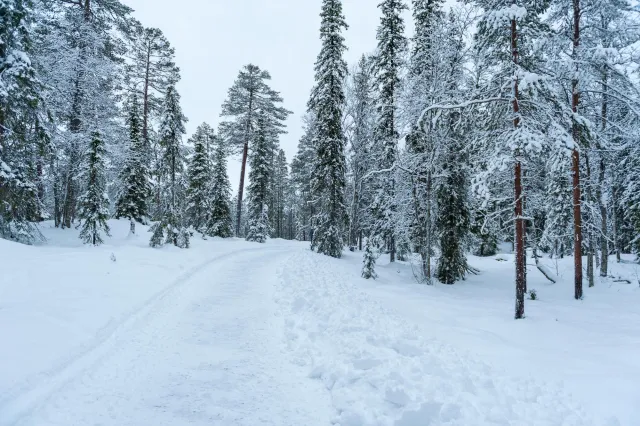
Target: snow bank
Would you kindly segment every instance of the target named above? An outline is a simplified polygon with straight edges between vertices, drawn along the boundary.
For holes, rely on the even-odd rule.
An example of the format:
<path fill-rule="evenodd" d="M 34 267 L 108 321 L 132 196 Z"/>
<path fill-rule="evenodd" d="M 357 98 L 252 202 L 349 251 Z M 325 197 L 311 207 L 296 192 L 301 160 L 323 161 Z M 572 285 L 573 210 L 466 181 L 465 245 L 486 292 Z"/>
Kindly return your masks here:
<path fill-rule="evenodd" d="M 432 334 L 378 303 L 361 290 L 361 285 L 370 281 L 360 280 L 339 261 L 302 251 L 281 271 L 282 291 L 280 302 L 287 321 L 287 345 L 295 361 L 308 369 L 309 377 L 320 380 L 331 394 L 336 413 L 334 423 L 344 426 L 379 425 L 410 426 L 441 425 L 569 425 L 582 426 L 593 424 L 591 419 L 560 387 L 526 378 L 512 378 L 478 360 L 457 351 L 447 344 L 434 338 Z"/>

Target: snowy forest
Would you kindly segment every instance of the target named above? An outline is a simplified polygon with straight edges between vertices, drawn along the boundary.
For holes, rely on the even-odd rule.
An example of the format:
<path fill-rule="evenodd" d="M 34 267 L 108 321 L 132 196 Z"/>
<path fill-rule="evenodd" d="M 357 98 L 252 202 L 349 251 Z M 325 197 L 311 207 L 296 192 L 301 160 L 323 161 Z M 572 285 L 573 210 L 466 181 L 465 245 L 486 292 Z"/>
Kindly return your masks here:
<path fill-rule="evenodd" d="M 244 66 L 230 86 L 220 114 L 188 136 L 177 85 L 181 78 L 173 47 L 160 29 L 147 27 L 132 17 L 130 8 L 118 0 L 0 0 L 0 237 L 28 244 L 41 243 L 40 222 L 51 221 L 57 229 L 77 228 L 84 243 L 99 246 L 110 233 L 108 219 L 127 219 L 133 235 L 137 224 L 150 225 L 149 245 L 188 248 L 193 238 L 236 237 L 263 244 L 269 238 L 308 241 L 315 252 L 340 259 L 345 249 L 362 253 L 362 277 L 375 280 L 379 257 L 415 265 L 415 278 L 422 283 L 453 284 L 479 272 L 467 263 L 467 255 L 494 256 L 501 245 L 510 244 L 515 255 L 516 318 L 523 318 L 528 274 L 542 274 L 552 282 L 555 275 L 538 260 L 573 257 L 575 292 L 567 297 L 583 298 L 583 286 L 595 286 L 597 276 L 608 277 L 610 260 L 620 262 L 622 254 L 640 254 L 640 7 L 629 0 L 470 0 L 451 5 L 442 0 L 380 0 L 376 51 L 364 53 L 356 65 L 345 62 L 345 32 L 352 17 L 343 15 L 342 0 L 319 1 L 321 50 L 315 64 L 315 86 L 311 89 L 305 115 L 305 133 L 290 161 L 279 142 L 291 113 L 279 92 L 270 86 L 271 74 L 254 63 Z M 241 177 L 228 175 L 226 162 L 241 160 Z M 412 17 L 413 34 L 408 34 L 406 16 Z"/>

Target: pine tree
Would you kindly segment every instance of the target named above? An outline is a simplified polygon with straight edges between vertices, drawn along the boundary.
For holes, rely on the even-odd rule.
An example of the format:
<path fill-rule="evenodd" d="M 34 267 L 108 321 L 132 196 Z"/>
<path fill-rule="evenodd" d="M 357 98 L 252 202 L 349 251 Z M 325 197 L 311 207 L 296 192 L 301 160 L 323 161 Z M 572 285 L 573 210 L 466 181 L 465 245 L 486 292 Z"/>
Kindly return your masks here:
<path fill-rule="evenodd" d="M 188 185 L 186 195 L 186 213 L 189 225 L 193 227 L 197 232 L 206 233 L 207 228 L 212 207 L 211 204 L 213 170 L 212 169 L 212 148 L 215 138 L 214 131 L 207 123 L 203 123 L 197 129 L 191 140 L 194 150 L 193 156 L 190 159 L 187 173 Z"/>
<path fill-rule="evenodd" d="M 165 173 L 168 178 L 167 188 L 164 192 L 166 199 L 162 200 L 165 205 L 159 222 L 153 225 L 150 230 L 153 234 L 149 244 L 153 247 L 157 247 L 166 244 L 172 244 L 181 248 L 188 248 L 190 235 L 186 227 L 181 200 L 178 198 L 182 195 L 181 180 L 185 162 L 185 153 L 182 144 L 182 135 L 186 132 L 184 124 L 186 120 L 180 106 L 180 97 L 173 86 L 169 86 L 165 97 L 163 117 L 160 129 L 161 141 L 164 152 L 162 160 L 165 168 Z"/>
<path fill-rule="evenodd" d="M 407 41 L 403 33 L 405 28 L 402 13 L 407 7 L 402 0 L 384 0 L 379 6 L 382 12 L 381 23 L 377 31 L 378 48 L 375 60 L 376 79 L 379 88 L 378 111 L 378 122 L 376 126 L 374 137 L 374 155 L 376 156 L 377 170 L 386 172 L 380 174 L 377 184 L 377 194 L 372 207 L 372 214 L 377 218 L 374 227 L 375 235 L 381 237 L 389 250 L 391 262 L 395 261 L 396 248 L 395 229 L 395 215 L 397 210 L 395 192 L 395 175 L 392 171 L 397 159 L 397 147 L 399 136 L 397 118 L 398 102 L 401 86 L 400 74 L 403 63 L 403 58 L 407 48 Z"/>
<path fill-rule="evenodd" d="M 155 131 L 154 126 L 161 118 L 163 110 L 163 98 L 168 87 L 177 83 L 180 78 L 179 69 L 175 63 L 175 51 L 160 29 L 154 28 L 146 28 L 137 21 L 133 21 L 127 39 L 129 40 L 127 56 L 129 60 L 126 69 L 126 79 L 128 84 L 141 100 L 142 107 L 141 122 L 142 139 L 144 144 L 146 160 L 153 179 L 155 196 L 151 203 L 151 212 L 156 218 L 162 210 L 161 199 L 162 181 L 165 177 L 163 173 L 161 141 Z"/>
<path fill-rule="evenodd" d="M 265 131 L 275 137 L 285 132 L 285 120 L 291 112 L 280 106 L 283 101 L 279 93 L 270 88 L 266 82 L 272 78 L 269 73 L 250 63 L 241 70 L 237 79 L 229 90 L 227 100 L 223 103 L 221 116 L 231 119 L 220 124 L 220 134 L 232 148 L 241 149 L 242 155 L 242 163 L 236 210 L 236 236 L 240 236 L 240 228 L 246 167 L 252 146 L 257 138 L 258 120 L 261 115 L 264 119 Z"/>
<path fill-rule="evenodd" d="M 103 244 L 102 233 L 110 237 L 110 231 L 107 221 L 109 217 L 109 200 L 106 193 L 106 151 L 104 143 L 99 132 L 94 132 L 89 149 L 86 155 L 84 169 L 82 175 L 85 182 L 85 192 L 79 197 L 79 205 L 78 216 L 82 220 L 80 236 L 84 243 L 96 246 Z"/>
<path fill-rule="evenodd" d="M 147 150 L 151 149 L 151 120 L 162 115 L 162 95 L 170 85 L 175 85 L 179 79 L 179 70 L 174 61 L 175 51 L 160 29 L 154 28 L 144 28 L 140 23 L 134 22 L 128 56 L 131 58 L 131 63 L 127 68 L 127 78 L 132 86 L 136 88 L 142 101 L 142 121 L 141 125 L 142 139 Z"/>
<path fill-rule="evenodd" d="M 231 193 L 231 186 L 227 172 L 227 151 L 221 138 L 218 137 L 214 139 L 214 145 L 212 180 L 211 209 L 207 227 L 207 235 L 222 237 L 227 238 L 233 236 L 233 228 L 230 195 Z"/>
<path fill-rule="evenodd" d="M 135 235 L 135 222 L 144 224 L 147 222 L 149 210 L 148 204 L 150 200 L 151 190 L 149 171 L 147 166 L 145 145 L 141 135 L 139 108 L 137 97 L 134 93 L 130 98 L 128 123 L 129 129 L 129 144 L 124 166 L 120 174 L 121 187 L 116 204 L 115 218 L 126 218 L 130 220 L 130 233 Z"/>
<path fill-rule="evenodd" d="M 310 112 L 314 113 L 316 118 L 316 130 L 313 144 L 317 150 L 312 177 L 312 198 L 316 206 L 316 213 L 312 220 L 315 228 L 312 248 L 325 255 L 340 258 L 342 254 L 344 231 L 348 222 L 347 210 L 345 200 L 346 179 L 345 140 L 342 127 L 342 112 L 345 102 L 343 87 L 347 73 L 347 65 L 342 56 L 346 48 L 341 31 L 347 27 L 342 11 L 342 0 L 323 0 L 321 16 L 322 20 L 321 31 L 322 48 L 316 63 L 316 83 L 308 105 Z"/>
<path fill-rule="evenodd" d="M 245 240 L 256 242 L 265 243 L 270 234 L 268 203 L 269 191 L 271 175 L 271 159 L 273 155 L 273 146 L 269 140 L 268 129 L 265 118 L 261 114 L 258 118 L 257 136 L 254 143 L 254 152 L 251 158 L 251 170 L 249 176 L 250 183 L 249 187 L 248 224 L 248 233 Z"/>

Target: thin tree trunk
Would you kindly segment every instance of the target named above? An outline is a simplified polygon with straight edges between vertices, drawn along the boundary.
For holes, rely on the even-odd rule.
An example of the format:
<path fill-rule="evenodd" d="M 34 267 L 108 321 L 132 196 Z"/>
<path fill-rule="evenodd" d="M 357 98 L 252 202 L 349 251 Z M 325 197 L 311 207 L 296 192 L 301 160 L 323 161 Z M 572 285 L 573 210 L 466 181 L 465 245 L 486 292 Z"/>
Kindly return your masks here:
<path fill-rule="evenodd" d="M 582 229 L 581 206 L 580 171 L 580 155 L 579 151 L 580 139 L 580 128 L 574 118 L 572 131 L 574 144 L 572 156 L 573 192 L 574 238 L 574 264 L 575 284 L 574 295 L 575 299 L 582 299 L 583 294 L 582 279 Z M 572 82 L 572 109 L 574 114 L 577 114 L 580 98 L 578 75 L 578 66 L 577 59 L 580 35 L 580 0 L 573 0 L 574 24 L 573 49 L 573 58 L 575 66 L 575 73 Z"/>
<path fill-rule="evenodd" d="M 618 195 L 619 187 L 617 183 L 617 175 L 614 170 L 612 194 L 612 203 L 613 223 L 614 243 L 614 247 L 616 255 L 616 262 L 619 263 L 621 262 L 621 254 L 619 229 L 620 225 L 619 223 L 618 204 Z"/>
<path fill-rule="evenodd" d="M 427 233 L 426 242 L 426 275 L 428 284 L 432 284 L 431 257 L 432 238 L 431 231 L 431 209 L 432 197 L 431 193 L 432 189 L 432 175 L 430 169 L 427 176 L 427 212 L 426 221 Z"/>
<path fill-rule="evenodd" d="M 601 251 L 600 274 L 601 277 L 607 277 L 608 273 L 609 241 L 608 243 L 608 218 L 607 209 L 603 197 L 603 189 L 605 182 L 605 166 L 604 153 L 601 155 L 599 167 L 599 180 L 597 190 L 597 194 L 601 215 L 601 237 L 600 235 L 601 244 L 600 251 Z M 608 106 L 607 87 L 608 75 L 606 69 L 603 73 L 603 82 L 602 86 L 603 92 L 603 96 L 601 112 L 602 118 L 602 128 L 603 134 L 606 129 L 608 116 Z"/>
<path fill-rule="evenodd" d="M 241 224 L 242 208 L 244 185 L 247 159 L 248 155 L 248 140 L 243 147 L 243 151 L 241 171 L 239 189 L 238 196 L 237 213 L 236 234 L 237 238 L 241 236 Z"/>
<path fill-rule="evenodd" d="M 514 176 L 515 208 L 515 239 L 514 243 L 516 268 L 516 295 L 515 318 L 520 319 L 524 318 L 524 297 L 526 290 L 526 261 L 524 243 L 523 193 L 522 178 L 522 165 L 519 157 L 520 153 L 516 152 Z M 518 79 L 514 74 L 513 91 L 513 98 L 514 128 L 518 129 L 520 122 L 519 114 L 518 89 Z M 514 65 L 518 65 L 517 31 L 516 19 L 511 19 L 511 46 Z"/>

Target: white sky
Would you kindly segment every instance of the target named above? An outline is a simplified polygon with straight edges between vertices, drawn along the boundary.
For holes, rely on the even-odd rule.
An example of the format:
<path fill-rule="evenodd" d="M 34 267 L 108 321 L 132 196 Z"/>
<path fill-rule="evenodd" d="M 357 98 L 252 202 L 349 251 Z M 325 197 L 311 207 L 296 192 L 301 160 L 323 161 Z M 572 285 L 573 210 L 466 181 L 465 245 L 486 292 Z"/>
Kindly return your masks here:
<path fill-rule="evenodd" d="M 288 134 L 281 137 L 281 145 L 290 161 L 295 153 L 298 141 L 302 134 L 302 117 L 305 113 L 308 96 L 314 82 L 313 66 L 320 48 L 319 33 L 321 0 L 122 0 L 135 10 L 134 15 L 144 26 L 160 28 L 176 50 L 176 61 L 181 70 L 182 79 L 178 87 L 184 112 L 189 119 L 187 127 L 189 136 L 203 120 L 217 128 L 222 104 L 240 69 L 249 62 L 269 71 L 272 77 L 271 87 L 282 94 L 285 107 L 294 112 L 288 122 Z M 378 0 L 343 0 L 343 8 L 349 28 L 345 34 L 348 50 L 346 58 L 350 65 L 355 64 L 363 53 L 373 52 L 376 45 L 376 29 L 379 23 Z M 228 166 L 232 184 L 236 188 L 240 170 L 238 159 L 231 159 Z M 406 14 L 407 29 L 411 27 L 410 13 Z"/>

